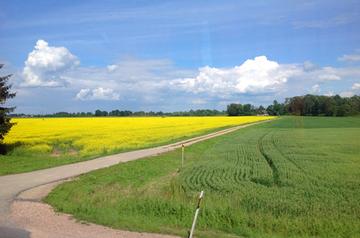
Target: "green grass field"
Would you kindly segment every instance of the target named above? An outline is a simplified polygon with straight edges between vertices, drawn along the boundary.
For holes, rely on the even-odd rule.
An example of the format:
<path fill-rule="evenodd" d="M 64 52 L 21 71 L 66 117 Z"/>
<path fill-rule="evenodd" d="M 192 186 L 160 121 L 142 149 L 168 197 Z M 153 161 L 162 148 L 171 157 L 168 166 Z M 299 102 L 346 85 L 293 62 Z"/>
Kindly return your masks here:
<path fill-rule="evenodd" d="M 360 118 L 286 117 L 275 121 L 242 129 L 235 132 L 187 147 L 185 167 L 179 171 L 181 154 L 180 150 L 150 158 L 121 164 L 89 173 L 76 180 L 60 185 L 45 200 L 59 211 L 72 214 L 79 219 L 121 229 L 177 234 L 185 237 L 191 224 L 198 192 L 204 189 L 205 197 L 196 232 L 196 237 L 360 237 Z"/>

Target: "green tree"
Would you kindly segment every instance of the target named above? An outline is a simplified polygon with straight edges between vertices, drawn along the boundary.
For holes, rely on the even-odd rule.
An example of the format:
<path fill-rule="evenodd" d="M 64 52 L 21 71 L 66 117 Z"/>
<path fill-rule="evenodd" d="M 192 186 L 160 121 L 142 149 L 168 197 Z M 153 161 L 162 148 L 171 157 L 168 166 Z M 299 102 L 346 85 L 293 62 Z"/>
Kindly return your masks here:
<path fill-rule="evenodd" d="M 336 102 L 334 98 L 335 97 L 327 97 L 324 102 L 324 112 L 326 116 L 336 116 L 337 112 L 337 107 Z"/>
<path fill-rule="evenodd" d="M 251 104 L 244 104 L 243 107 L 243 115 L 251 115 Z"/>
<path fill-rule="evenodd" d="M 282 103 L 280 103 L 276 100 L 274 100 L 272 105 L 269 105 L 266 110 L 269 115 L 282 115 L 286 114 L 285 107 L 286 106 Z"/>
<path fill-rule="evenodd" d="M 360 113 L 360 96 L 355 95 L 353 96 L 349 99 L 350 101 L 349 100 L 350 108 L 350 115 L 356 115 Z"/>
<path fill-rule="evenodd" d="M 319 96 L 313 96 L 313 106 L 311 110 L 311 115 L 316 116 L 318 116 L 320 112 L 320 103 Z"/>
<path fill-rule="evenodd" d="M 273 108 L 275 115 L 284 115 L 285 111 L 284 113 L 284 104 L 280 103 L 276 100 L 274 100 L 273 103 Z"/>
<path fill-rule="evenodd" d="M 260 104 L 259 108 L 258 108 L 256 113 L 261 115 L 267 113 L 265 108 L 261 105 Z"/>
<path fill-rule="evenodd" d="M 4 138 L 4 137 L 8 132 L 14 124 L 14 123 L 11 122 L 11 119 L 8 114 L 14 110 L 14 107 L 6 107 L 6 103 L 7 99 L 9 99 L 15 97 L 16 93 L 10 92 L 11 85 L 8 84 L 8 80 L 13 75 L 8 75 L 4 76 L 0 76 L 0 128 L 0 137 L 1 143 Z M 3 64 L 0 64 L 0 70 L 3 66 Z"/>
<path fill-rule="evenodd" d="M 237 116 L 239 115 L 238 108 L 238 104 L 235 104 L 233 103 L 227 106 L 227 114 L 230 116 Z"/>
<path fill-rule="evenodd" d="M 305 95 L 303 99 L 303 106 L 304 104 L 302 115 L 304 115 L 308 116 L 313 115 L 313 111 L 315 111 L 314 106 L 315 108 L 315 97 L 317 96 L 311 95 Z"/>
<path fill-rule="evenodd" d="M 295 115 L 303 115 L 304 109 L 304 102 L 303 97 L 299 96 L 297 96 L 289 99 L 289 104 L 288 106 L 289 112 Z"/>
<path fill-rule="evenodd" d="M 101 116 L 102 116 L 102 111 L 98 109 L 95 111 L 95 116 L 98 116 L 96 117 Z"/>

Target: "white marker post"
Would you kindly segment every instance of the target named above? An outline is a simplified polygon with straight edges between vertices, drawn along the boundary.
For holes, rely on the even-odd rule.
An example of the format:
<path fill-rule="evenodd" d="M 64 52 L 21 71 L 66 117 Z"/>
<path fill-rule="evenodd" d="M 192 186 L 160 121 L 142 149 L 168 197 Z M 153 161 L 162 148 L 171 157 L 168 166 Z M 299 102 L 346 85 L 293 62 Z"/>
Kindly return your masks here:
<path fill-rule="evenodd" d="M 182 157 L 181 168 L 183 168 L 184 164 L 184 153 L 185 147 L 183 143 L 182 145 Z"/>
<path fill-rule="evenodd" d="M 188 238 L 192 238 L 193 236 L 193 235 L 195 228 L 197 219 L 200 209 L 200 205 L 204 195 L 204 191 L 201 191 L 200 195 L 199 196 L 197 207 L 195 213 L 194 219 L 192 225 L 191 230 L 190 230 Z"/>

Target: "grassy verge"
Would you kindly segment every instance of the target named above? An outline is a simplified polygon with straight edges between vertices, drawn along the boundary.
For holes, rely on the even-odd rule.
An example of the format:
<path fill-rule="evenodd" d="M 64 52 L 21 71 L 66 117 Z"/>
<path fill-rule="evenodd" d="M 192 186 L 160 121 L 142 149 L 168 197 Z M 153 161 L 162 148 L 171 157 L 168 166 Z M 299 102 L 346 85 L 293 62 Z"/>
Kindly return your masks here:
<path fill-rule="evenodd" d="M 76 180 L 60 185 L 45 199 L 59 211 L 72 214 L 79 219 L 121 229 L 176 234 L 184 236 L 190 226 L 197 195 L 200 190 L 205 190 L 204 206 L 201 212 L 197 228 L 196 237 L 357 237 L 360 232 L 359 222 L 360 218 L 360 163 L 359 159 L 360 149 L 360 118 L 314 118 L 288 117 L 281 120 L 242 129 L 236 132 L 193 145 L 186 149 L 186 163 L 184 168 L 180 170 L 180 150 L 150 158 L 121 164 L 89 173 Z"/>

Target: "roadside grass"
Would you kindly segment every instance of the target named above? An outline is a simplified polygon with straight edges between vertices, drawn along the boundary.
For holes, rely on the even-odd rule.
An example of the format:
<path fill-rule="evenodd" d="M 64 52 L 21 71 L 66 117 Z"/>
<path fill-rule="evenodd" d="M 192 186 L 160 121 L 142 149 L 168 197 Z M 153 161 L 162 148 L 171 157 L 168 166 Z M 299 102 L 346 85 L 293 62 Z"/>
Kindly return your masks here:
<path fill-rule="evenodd" d="M 175 234 L 185 237 L 190 227 L 199 191 L 205 190 L 205 198 L 196 229 L 196 237 L 357 237 L 360 232 L 360 140 L 360 118 L 287 117 L 275 121 L 242 129 L 235 132 L 198 143 L 186 148 L 186 160 L 184 168 L 180 169 L 182 151 L 178 150 L 157 156 L 130 162 L 95 171 L 81 176 L 76 180 L 64 183 L 51 192 L 45 201 L 54 206 L 57 211 L 73 214 L 75 218 L 115 228 L 140 231 Z"/>
<path fill-rule="evenodd" d="M 274 117 L 182 117 L 157 118 L 148 117 L 144 118 L 48 118 L 44 119 L 38 118 L 34 118 L 18 119 L 14 121 L 18 123 L 5 138 L 5 146 L 8 151 L 7 155 L 0 155 L 0 176 L 10 174 L 25 172 L 53 167 L 66 164 L 79 162 L 117 153 L 163 145 L 176 142 L 217 131 L 234 126 L 246 124 L 262 120 L 274 118 Z"/>

